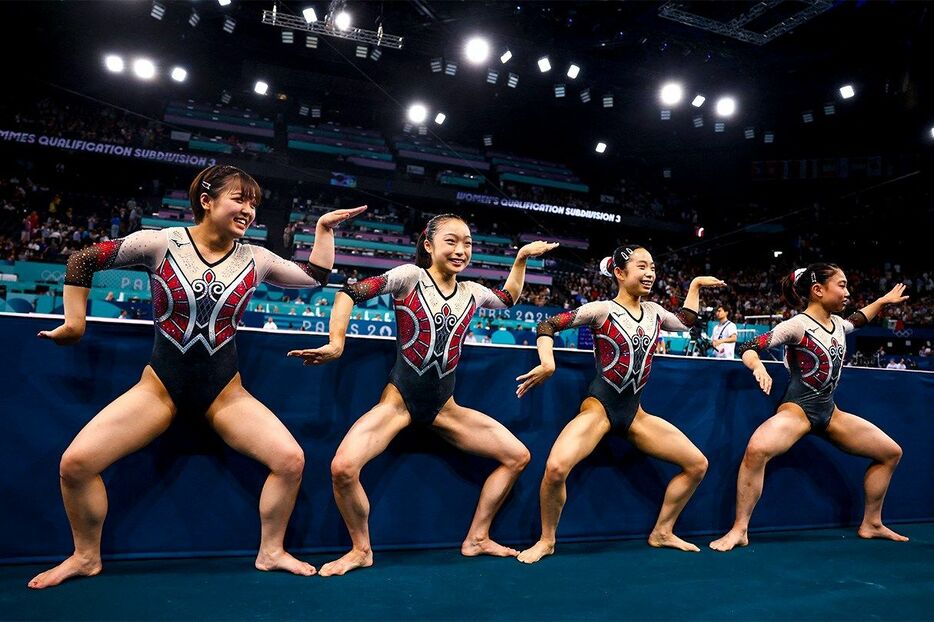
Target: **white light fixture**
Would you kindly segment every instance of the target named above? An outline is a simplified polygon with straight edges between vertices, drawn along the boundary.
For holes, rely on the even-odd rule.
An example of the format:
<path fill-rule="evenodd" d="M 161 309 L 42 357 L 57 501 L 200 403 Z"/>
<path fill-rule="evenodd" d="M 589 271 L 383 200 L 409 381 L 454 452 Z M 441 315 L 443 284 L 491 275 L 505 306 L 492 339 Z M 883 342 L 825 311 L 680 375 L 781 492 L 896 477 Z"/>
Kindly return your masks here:
<path fill-rule="evenodd" d="M 701 95 L 697 95 L 693 100 L 692 102 L 692 106 L 697 107 L 701 107 L 707 99 L 705 97 Z"/>
<path fill-rule="evenodd" d="M 117 55 L 111 54 L 105 57 L 105 66 L 108 71 L 115 73 L 121 73 L 124 69 L 124 63 L 123 58 Z"/>
<path fill-rule="evenodd" d="M 851 98 L 855 96 L 855 88 L 851 85 L 845 85 L 839 89 L 840 94 L 843 99 L 847 99 Z"/>
<path fill-rule="evenodd" d="M 258 80 L 254 86 L 254 93 L 261 95 L 266 95 L 268 91 L 269 85 L 265 81 Z"/>
<path fill-rule="evenodd" d="M 218 0 L 218 4 L 223 7 L 231 4 L 231 0 Z"/>
<path fill-rule="evenodd" d="M 571 64 L 566 74 L 568 78 L 572 79 L 576 79 L 580 72 L 580 67 L 575 64 Z"/>
<path fill-rule="evenodd" d="M 614 105 L 614 97 L 611 95 L 605 95 L 602 100 L 603 102 L 603 107 L 606 108 L 612 108 Z"/>
<path fill-rule="evenodd" d="M 602 142 L 598 142 L 596 145 L 595 149 L 596 153 L 600 153 L 601 154 L 605 152 L 607 147 L 606 143 Z"/>
<path fill-rule="evenodd" d="M 303 10 L 302 14 L 307 23 L 313 23 L 318 21 L 318 20 L 314 7 L 308 7 Z"/>
<path fill-rule="evenodd" d="M 736 108 L 736 102 L 734 98 L 730 97 L 721 97 L 716 104 L 716 112 L 719 117 L 728 117 L 734 115 Z"/>
<path fill-rule="evenodd" d="M 341 11 L 335 18 L 335 24 L 338 29 L 344 31 L 349 29 L 351 24 L 351 18 L 350 14 L 345 11 Z"/>
<path fill-rule="evenodd" d="M 427 109 L 423 104 L 417 103 L 409 106 L 407 113 L 407 117 L 410 122 L 416 124 L 422 124 L 426 120 L 428 113 Z"/>
<path fill-rule="evenodd" d="M 510 72 L 508 76 L 507 82 L 507 86 L 511 88 L 516 88 L 518 83 L 519 77 L 518 75 Z"/>
<path fill-rule="evenodd" d="M 507 63 L 512 57 L 513 56 L 511 52 L 512 51 L 507 50 L 504 54 L 501 55 L 500 59 L 503 64 Z"/>
<path fill-rule="evenodd" d="M 222 30 L 229 34 L 233 34 L 236 27 L 236 21 L 232 18 L 228 17 L 224 20 Z"/>
<path fill-rule="evenodd" d="M 154 1 L 152 5 L 150 16 L 157 20 L 162 20 L 166 10 L 164 5 L 158 1 Z"/>
<path fill-rule="evenodd" d="M 933 139 L 934 137 L 934 128 L 933 126 L 930 130 L 930 134 Z"/>
<path fill-rule="evenodd" d="M 490 46 L 486 39 L 479 37 L 473 37 L 467 41 L 465 48 L 465 55 L 468 61 L 474 64 L 481 64 L 486 62 L 489 57 L 490 51 Z"/>
<path fill-rule="evenodd" d="M 439 125 L 441 125 L 445 122 L 446 118 L 445 114 L 439 112 L 436 116 L 434 122 Z"/>
<path fill-rule="evenodd" d="M 496 84 L 498 80 L 499 72 L 495 69 L 490 68 L 488 71 L 486 82 L 490 84 Z"/>
<path fill-rule="evenodd" d="M 668 83 L 662 86 L 660 93 L 660 98 L 662 103 L 667 106 L 672 106 L 678 104 L 681 100 L 683 96 L 683 90 L 680 84 L 674 83 Z"/>
<path fill-rule="evenodd" d="M 293 31 L 287 30 L 283 30 L 281 33 L 281 39 L 282 43 L 287 44 L 292 44 L 294 41 L 294 35 Z"/>
<path fill-rule="evenodd" d="M 171 72 L 171 77 L 174 81 L 179 82 L 184 82 L 187 77 L 187 72 L 184 68 L 180 67 L 174 67 Z"/>
<path fill-rule="evenodd" d="M 550 61 L 547 56 L 539 59 L 537 64 L 540 70 L 540 72 L 544 73 L 550 71 L 551 67 Z"/>
<path fill-rule="evenodd" d="M 190 16 L 188 22 L 191 27 L 196 27 L 200 21 L 200 16 L 198 12 L 193 8 Z"/>
<path fill-rule="evenodd" d="M 156 69 L 155 65 L 151 60 L 143 58 L 135 60 L 133 64 L 133 71 L 138 78 L 145 80 L 150 80 L 156 75 Z"/>

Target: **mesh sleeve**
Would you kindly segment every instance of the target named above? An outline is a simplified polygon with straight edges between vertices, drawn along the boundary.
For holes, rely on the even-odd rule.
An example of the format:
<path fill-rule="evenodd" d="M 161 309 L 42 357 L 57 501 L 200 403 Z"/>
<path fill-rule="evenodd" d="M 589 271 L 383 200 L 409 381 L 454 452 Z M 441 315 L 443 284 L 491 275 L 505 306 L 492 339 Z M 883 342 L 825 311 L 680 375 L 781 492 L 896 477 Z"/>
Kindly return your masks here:
<path fill-rule="evenodd" d="M 777 324 L 771 331 L 754 338 L 741 344 L 738 349 L 740 356 L 748 350 L 752 350 L 758 353 L 773 348 L 783 345 L 793 344 L 798 342 L 804 337 L 804 326 L 796 317 Z"/>
<path fill-rule="evenodd" d="M 858 310 L 851 315 L 845 320 L 843 321 L 843 325 L 845 333 L 849 333 L 855 330 L 863 327 L 869 323 L 869 319 L 862 310 Z"/>
<path fill-rule="evenodd" d="M 481 284 L 473 282 L 467 282 L 477 302 L 478 307 L 484 307 L 494 309 L 501 309 L 513 307 L 515 302 L 511 294 L 507 291 L 503 289 L 489 288 Z"/>
<path fill-rule="evenodd" d="M 656 303 L 647 303 L 655 306 L 659 317 L 661 328 L 667 331 L 684 331 L 688 330 L 696 323 L 698 316 L 696 312 L 688 308 L 684 307 L 675 312 L 671 312 Z"/>
<path fill-rule="evenodd" d="M 350 296 L 355 305 L 380 295 L 388 293 L 397 298 L 411 291 L 417 283 L 421 273 L 421 269 L 411 264 L 406 264 L 397 267 L 381 275 L 365 278 L 353 284 L 347 284 L 340 291 Z"/>
<path fill-rule="evenodd" d="M 606 305 L 600 302 L 586 303 L 577 309 L 564 312 L 548 318 L 537 325 L 537 337 L 553 337 L 558 332 L 571 328 L 602 323 L 607 314 Z"/>
<path fill-rule="evenodd" d="M 258 271 L 262 276 L 262 280 L 278 286 L 292 288 L 319 287 L 327 284 L 331 270 L 308 262 L 300 264 L 296 262 L 287 260 L 262 247 L 253 246 L 254 257 L 257 263 Z"/>
<path fill-rule="evenodd" d="M 97 243 L 74 253 L 68 259 L 64 284 L 69 285 L 91 288 L 94 273 L 107 269 L 140 266 L 152 270 L 157 262 L 164 256 L 166 249 L 166 237 L 163 232 L 146 230 L 134 233 L 126 237 L 115 240 Z"/>

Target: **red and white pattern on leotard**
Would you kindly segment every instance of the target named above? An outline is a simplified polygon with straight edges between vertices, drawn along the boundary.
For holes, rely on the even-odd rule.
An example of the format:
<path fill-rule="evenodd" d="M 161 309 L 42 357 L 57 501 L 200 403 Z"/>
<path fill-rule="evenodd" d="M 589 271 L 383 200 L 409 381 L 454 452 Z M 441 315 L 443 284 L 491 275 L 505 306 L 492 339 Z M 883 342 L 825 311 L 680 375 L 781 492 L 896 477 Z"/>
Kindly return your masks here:
<path fill-rule="evenodd" d="M 644 387 L 650 375 L 652 359 L 656 348 L 659 331 L 659 322 L 654 322 L 650 333 L 646 332 L 642 325 L 638 325 L 634 333 L 628 334 L 624 326 L 620 324 L 615 313 L 609 313 L 607 318 L 594 333 L 595 353 L 599 361 L 603 379 L 619 393 L 631 386 L 636 394 Z"/>
<path fill-rule="evenodd" d="M 218 348 L 236 335 L 237 326 L 258 283 L 254 266 L 251 262 L 244 270 L 222 294 L 219 303 L 215 306 L 210 322 L 209 340 Z"/>
<path fill-rule="evenodd" d="M 476 307 L 472 299 L 459 316 L 455 314 L 450 304 L 443 304 L 438 313 L 432 314 L 419 283 L 408 295 L 400 299 L 395 299 L 396 317 L 402 357 L 420 376 L 433 367 L 441 378 L 455 370 L 461 354 L 464 337 Z"/>
<path fill-rule="evenodd" d="M 156 271 L 150 275 L 154 322 L 160 332 L 182 350 L 181 344 L 189 342 L 194 329 L 192 311 L 195 307 L 195 298 L 190 286 L 184 279 L 172 255 L 167 254 Z"/>
<path fill-rule="evenodd" d="M 794 357 L 793 362 L 797 367 L 800 372 L 802 382 L 815 391 L 819 391 L 837 384 L 842 366 L 842 360 L 845 350 L 839 344 L 835 338 L 831 338 L 830 345 L 826 345 L 808 329 L 796 347 L 786 349 L 786 364 L 793 363 L 788 357 Z"/>

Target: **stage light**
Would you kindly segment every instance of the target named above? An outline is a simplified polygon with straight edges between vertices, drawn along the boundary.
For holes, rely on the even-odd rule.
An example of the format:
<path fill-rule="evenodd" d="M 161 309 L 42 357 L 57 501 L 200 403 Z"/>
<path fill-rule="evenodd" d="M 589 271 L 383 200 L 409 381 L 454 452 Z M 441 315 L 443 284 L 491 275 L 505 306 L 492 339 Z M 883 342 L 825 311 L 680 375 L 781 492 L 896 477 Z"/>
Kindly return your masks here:
<path fill-rule="evenodd" d="M 494 69 L 489 69 L 487 75 L 486 82 L 490 84 L 497 84 L 499 72 Z"/>
<path fill-rule="evenodd" d="M 156 1 L 152 4 L 150 16 L 157 20 L 162 20 L 165 13 L 165 6 L 161 3 Z"/>
<path fill-rule="evenodd" d="M 721 97 L 716 104 L 716 112 L 718 116 L 725 117 L 731 116 L 735 113 L 736 107 L 736 102 L 734 98 L 730 97 Z"/>
<path fill-rule="evenodd" d="M 565 97 L 566 92 L 566 88 L 564 84 L 555 84 L 554 87 L 555 98 L 561 98 Z"/>
<path fill-rule="evenodd" d="M 701 95 L 697 95 L 693 100 L 692 102 L 692 106 L 697 107 L 701 107 L 707 99 L 705 97 Z"/>
<path fill-rule="evenodd" d="M 344 31 L 349 29 L 351 25 L 351 18 L 350 14 L 345 11 L 342 11 L 336 16 L 334 21 L 335 25 L 339 30 Z"/>
<path fill-rule="evenodd" d="M 426 120 L 428 112 L 426 107 L 422 104 L 417 103 L 409 106 L 407 113 L 407 117 L 409 121 L 415 124 L 422 124 Z"/>
<path fill-rule="evenodd" d="M 108 71 L 115 73 L 121 73 L 124 69 L 124 62 L 122 58 L 118 55 L 110 54 L 105 57 L 105 65 Z"/>
<path fill-rule="evenodd" d="M 566 74 L 568 78 L 572 79 L 576 79 L 578 76 L 580 71 L 580 67 L 575 64 L 571 64 Z"/>
<path fill-rule="evenodd" d="M 254 88 L 254 93 L 261 95 L 266 95 L 268 91 L 269 85 L 265 82 L 260 80 L 255 83 Z"/>
<path fill-rule="evenodd" d="M 294 35 L 293 31 L 283 30 L 281 33 L 281 39 L 282 43 L 287 44 L 292 44 L 294 41 Z"/>
<path fill-rule="evenodd" d="M 465 49 L 465 55 L 468 61 L 474 64 L 484 64 L 489 57 L 490 51 L 490 45 L 485 39 L 478 37 L 473 37 L 466 42 Z"/>
<path fill-rule="evenodd" d="M 851 98 L 855 96 L 855 88 L 851 85 L 845 85 L 839 89 L 840 94 L 843 99 L 847 99 Z"/>
<path fill-rule="evenodd" d="M 311 7 L 303 9 L 302 14 L 307 23 L 317 22 L 318 20 L 315 9 Z"/>
<path fill-rule="evenodd" d="M 518 75 L 510 72 L 507 81 L 507 85 L 511 88 L 516 88 L 519 79 Z"/>
<path fill-rule="evenodd" d="M 579 96 L 582 103 L 589 103 L 591 100 L 591 95 L 589 87 L 581 91 Z"/>
<path fill-rule="evenodd" d="M 540 70 L 540 72 L 544 73 L 550 71 L 551 67 L 550 61 L 547 56 L 539 59 L 537 64 Z"/>
<path fill-rule="evenodd" d="M 605 152 L 607 148 L 607 147 L 606 143 L 602 142 L 598 142 L 595 147 L 595 149 L 596 153 L 600 153 L 601 154 Z"/>
<path fill-rule="evenodd" d="M 501 55 L 500 59 L 502 64 L 506 63 L 511 59 L 513 55 L 512 55 L 511 51 L 507 50 L 504 54 Z"/>
<path fill-rule="evenodd" d="M 198 12 L 193 8 L 190 16 L 188 22 L 191 27 L 196 27 L 200 21 L 200 16 Z"/>
<path fill-rule="evenodd" d="M 223 27 L 223 31 L 229 34 L 233 34 L 236 26 L 236 21 L 233 19 L 228 17 L 224 19 Z"/>
<path fill-rule="evenodd" d="M 660 99 L 663 104 L 669 106 L 673 106 L 679 103 L 683 96 L 683 90 L 680 84 L 674 83 L 667 83 L 660 89 Z"/>
<path fill-rule="evenodd" d="M 437 125 L 441 125 L 445 122 L 446 118 L 445 114 L 439 112 L 436 116 L 434 121 Z"/>
<path fill-rule="evenodd" d="M 144 80 L 152 79 L 155 76 L 156 70 L 155 64 L 151 60 L 143 58 L 135 60 L 133 64 L 133 70 L 137 77 Z"/>
<path fill-rule="evenodd" d="M 179 82 L 184 82 L 187 77 L 187 72 L 184 68 L 180 67 L 174 67 L 171 72 L 171 77 L 174 81 Z"/>
<path fill-rule="evenodd" d="M 218 0 L 218 4 L 223 7 L 231 4 L 231 0 Z"/>

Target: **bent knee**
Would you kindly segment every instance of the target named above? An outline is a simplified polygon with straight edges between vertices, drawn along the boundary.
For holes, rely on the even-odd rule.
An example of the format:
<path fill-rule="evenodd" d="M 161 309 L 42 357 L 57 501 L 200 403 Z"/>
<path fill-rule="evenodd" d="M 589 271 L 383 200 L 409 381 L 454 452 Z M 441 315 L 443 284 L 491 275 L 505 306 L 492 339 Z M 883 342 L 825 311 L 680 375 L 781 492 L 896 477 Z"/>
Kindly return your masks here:
<path fill-rule="evenodd" d="M 571 465 L 563 461 L 555 460 L 549 460 L 546 464 L 544 476 L 545 482 L 549 484 L 559 484 L 565 482 L 571 470 Z"/>
<path fill-rule="evenodd" d="M 522 444 L 521 448 L 513 452 L 507 460 L 503 463 L 511 470 L 516 471 L 520 471 L 524 470 L 531 460 L 531 455 L 529 450 Z"/>
<path fill-rule="evenodd" d="M 303 450 L 297 445 L 276 453 L 276 459 L 269 465 L 271 471 L 277 475 L 293 479 L 297 479 L 302 477 L 305 465 L 305 459 Z"/>
<path fill-rule="evenodd" d="M 73 451 L 69 449 L 63 455 L 60 462 L 60 478 L 66 482 L 77 482 L 84 481 L 99 474 L 99 470 L 93 462 L 91 456 L 77 451 Z"/>
<path fill-rule="evenodd" d="M 331 465 L 331 476 L 334 483 L 339 485 L 349 483 L 359 478 L 361 467 L 352 461 L 339 454 L 333 458 Z"/>
<path fill-rule="evenodd" d="M 890 448 L 889 447 L 883 460 L 885 462 L 895 465 L 899 463 L 903 455 L 903 449 L 897 443 L 893 442 Z"/>
<path fill-rule="evenodd" d="M 705 476 L 709 467 L 709 463 L 707 459 L 703 454 L 700 454 L 683 467 L 684 473 L 693 480 L 698 481 L 702 480 Z"/>
<path fill-rule="evenodd" d="M 744 455 L 743 462 L 750 466 L 759 466 L 765 463 L 773 457 L 774 453 L 771 448 L 764 444 L 753 441 L 748 445 Z"/>

